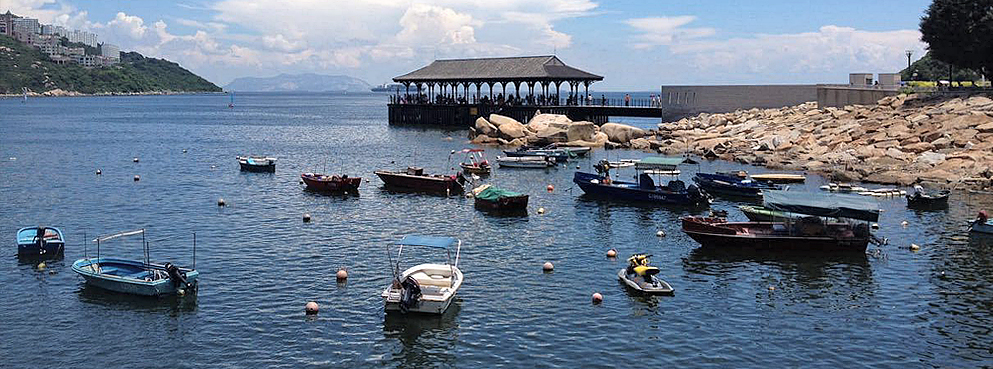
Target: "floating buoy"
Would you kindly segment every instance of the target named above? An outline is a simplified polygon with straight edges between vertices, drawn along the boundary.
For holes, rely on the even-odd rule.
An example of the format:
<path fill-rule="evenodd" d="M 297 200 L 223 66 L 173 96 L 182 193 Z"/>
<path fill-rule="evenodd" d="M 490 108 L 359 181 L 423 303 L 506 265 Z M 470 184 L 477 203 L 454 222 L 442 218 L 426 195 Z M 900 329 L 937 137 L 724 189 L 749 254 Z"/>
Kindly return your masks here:
<path fill-rule="evenodd" d="M 182 152 L 182 153 L 186 154 L 184 153 L 187 153 L 187 149 L 183 149 Z"/>
<path fill-rule="evenodd" d="M 176 291 L 178 296 L 184 296 L 186 291 L 184 290 L 186 289 L 179 289 Z"/>
<path fill-rule="evenodd" d="M 545 209 L 543 207 L 539 207 L 537 210 L 538 215 L 539 214 L 543 214 L 545 213 Z"/>
<path fill-rule="evenodd" d="M 304 215 L 303 213 L 303 222 L 307 223 L 311 221 L 311 217 L 309 213 L 305 213 Z"/>
<path fill-rule="evenodd" d="M 216 165 L 211 165 L 210 167 L 211 169 L 215 169 L 216 167 Z"/>
<path fill-rule="evenodd" d="M 134 163 L 138 163 L 139 162 L 139 158 L 138 157 L 134 157 L 133 160 Z"/>
<path fill-rule="evenodd" d="M 223 198 L 219 198 L 217 201 L 217 205 L 220 206 L 226 206 L 226 203 L 224 199 Z"/>
<path fill-rule="evenodd" d="M 546 188 L 548 192 L 553 192 L 554 190 L 554 186 L 550 184 L 546 187 Z"/>
<path fill-rule="evenodd" d="M 97 174 L 95 175 L 101 175 L 102 173 L 103 172 L 99 169 L 97 169 L 95 173 Z"/>
<path fill-rule="evenodd" d="M 17 158 L 15 157 L 10 157 L 9 160 L 12 161 L 16 161 Z"/>
<path fill-rule="evenodd" d="M 909 222 L 905 220 L 901 222 L 901 226 L 906 227 L 909 225 Z"/>
<path fill-rule="evenodd" d="M 617 251 L 613 248 L 612 248 L 608 250 L 606 254 L 608 258 L 613 258 L 617 256 Z"/>
<path fill-rule="evenodd" d="M 543 265 L 543 271 L 548 272 L 553 271 L 554 267 L 554 265 L 550 262 L 545 262 Z"/>
<path fill-rule="evenodd" d="M 664 231 L 662 230 L 658 230 L 656 234 L 657 237 L 664 237 L 666 235 Z"/>
<path fill-rule="evenodd" d="M 37 265 L 37 269 L 40 271 L 44 271 L 47 266 L 45 262 L 41 262 Z"/>
<path fill-rule="evenodd" d="M 370 182 L 370 180 L 371 179 L 367 178 L 365 180 L 366 183 Z"/>
<path fill-rule="evenodd" d="M 581 168 L 578 164 L 576 167 L 577 170 L 581 169 Z"/>
<path fill-rule="evenodd" d="M 770 291 L 774 291 L 775 289 L 775 287 L 773 286 L 769 286 L 768 289 Z"/>
<path fill-rule="evenodd" d="M 600 293 L 596 292 L 598 293 L 593 293 L 592 298 L 592 303 L 595 304 L 599 304 L 603 301 L 603 297 Z"/>
<path fill-rule="evenodd" d="M 133 179 L 135 182 L 140 181 L 140 177 L 139 175 L 135 175 L 133 178 Z"/>
<path fill-rule="evenodd" d="M 871 226 L 872 229 L 879 229 L 879 227 L 878 223 L 872 223 Z"/>
<path fill-rule="evenodd" d="M 348 273 L 346 269 L 342 268 L 337 271 L 336 276 L 337 281 L 343 281 L 347 279 L 348 277 Z"/>
<path fill-rule="evenodd" d="M 312 301 L 307 303 L 305 307 L 305 311 L 307 315 L 313 315 L 318 313 L 319 311 L 319 306 L 316 302 Z"/>
<path fill-rule="evenodd" d="M 909 248 L 912 251 L 916 252 L 920 250 L 920 245 L 914 244 L 912 243 Z"/>

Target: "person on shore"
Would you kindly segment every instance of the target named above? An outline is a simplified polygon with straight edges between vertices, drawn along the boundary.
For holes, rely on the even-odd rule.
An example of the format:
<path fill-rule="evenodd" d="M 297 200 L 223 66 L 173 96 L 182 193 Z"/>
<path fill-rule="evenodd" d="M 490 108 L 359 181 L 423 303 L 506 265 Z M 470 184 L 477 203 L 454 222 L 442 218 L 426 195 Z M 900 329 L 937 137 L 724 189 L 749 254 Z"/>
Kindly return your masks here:
<path fill-rule="evenodd" d="M 631 98 L 629 94 L 625 94 L 624 100 L 625 106 L 630 106 Z"/>

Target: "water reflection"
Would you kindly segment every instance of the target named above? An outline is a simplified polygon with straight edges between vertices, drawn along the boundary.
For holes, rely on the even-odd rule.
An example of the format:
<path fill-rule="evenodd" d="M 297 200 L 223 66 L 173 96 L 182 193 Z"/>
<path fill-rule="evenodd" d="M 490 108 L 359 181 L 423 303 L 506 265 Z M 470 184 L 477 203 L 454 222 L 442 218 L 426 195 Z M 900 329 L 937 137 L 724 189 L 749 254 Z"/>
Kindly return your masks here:
<path fill-rule="evenodd" d="M 385 314 L 383 329 L 384 337 L 389 340 L 397 339 L 402 344 L 402 352 L 394 356 L 394 360 L 398 362 L 398 367 L 420 368 L 425 367 L 448 367 L 453 366 L 456 358 L 454 350 L 458 344 L 458 314 L 461 309 L 461 301 L 457 296 L 456 299 L 445 313 L 439 316 L 426 314 Z"/>
<path fill-rule="evenodd" d="M 184 296 L 168 295 L 158 297 L 150 296 L 141 296 L 110 291 L 83 283 L 77 292 L 78 299 L 83 303 L 98 305 L 115 310 L 123 310 L 147 312 L 167 312 L 173 315 L 180 313 L 197 311 L 197 294 L 188 294 Z"/>

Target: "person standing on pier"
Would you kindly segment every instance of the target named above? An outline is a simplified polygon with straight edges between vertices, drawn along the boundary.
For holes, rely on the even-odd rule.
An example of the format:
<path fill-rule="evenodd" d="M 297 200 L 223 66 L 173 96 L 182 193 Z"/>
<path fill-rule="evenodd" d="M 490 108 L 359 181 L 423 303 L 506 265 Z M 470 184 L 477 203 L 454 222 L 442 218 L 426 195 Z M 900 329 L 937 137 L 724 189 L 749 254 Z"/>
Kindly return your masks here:
<path fill-rule="evenodd" d="M 629 94 L 625 94 L 624 100 L 625 106 L 630 106 L 631 98 Z"/>

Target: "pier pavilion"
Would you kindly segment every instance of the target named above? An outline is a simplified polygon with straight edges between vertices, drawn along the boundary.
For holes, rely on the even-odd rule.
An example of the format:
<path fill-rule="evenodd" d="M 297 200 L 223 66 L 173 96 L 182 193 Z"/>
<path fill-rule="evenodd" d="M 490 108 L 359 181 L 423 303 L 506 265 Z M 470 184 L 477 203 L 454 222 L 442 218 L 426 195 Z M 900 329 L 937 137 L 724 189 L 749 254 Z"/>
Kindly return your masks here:
<path fill-rule="evenodd" d="M 646 102 L 632 104 L 593 98 L 589 93 L 589 86 L 603 77 L 566 65 L 555 56 L 527 56 L 517 57 L 437 60 L 424 67 L 392 79 L 402 85 L 391 97 L 389 106 L 389 124 L 469 126 L 479 117 L 495 113 L 511 117 L 525 123 L 538 111 L 566 115 L 575 120 L 585 120 L 600 124 L 607 122 L 610 116 L 662 117 L 662 108 Z"/>

